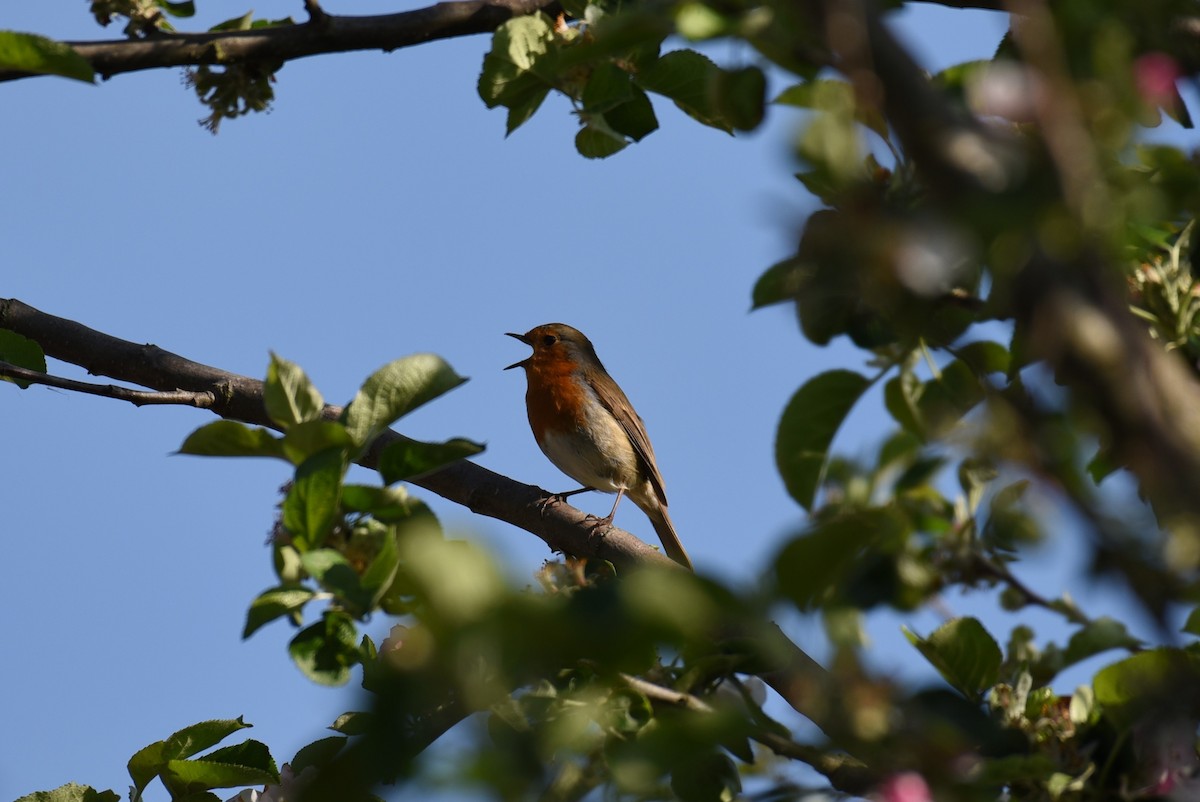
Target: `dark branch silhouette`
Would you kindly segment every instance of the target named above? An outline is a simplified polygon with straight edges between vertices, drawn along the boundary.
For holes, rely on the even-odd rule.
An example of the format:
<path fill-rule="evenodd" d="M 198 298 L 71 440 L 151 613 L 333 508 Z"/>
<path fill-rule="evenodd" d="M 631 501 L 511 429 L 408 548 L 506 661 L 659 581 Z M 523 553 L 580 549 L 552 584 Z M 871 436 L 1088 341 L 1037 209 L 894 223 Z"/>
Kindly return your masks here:
<path fill-rule="evenodd" d="M 322 12 L 314 13 L 315 3 L 309 7 L 310 21 L 250 30 L 195 33 L 155 33 L 151 38 L 66 42 L 104 78 L 135 71 L 175 67 L 253 62 L 283 62 L 315 55 L 366 50 L 390 51 L 431 41 L 491 32 L 510 18 L 542 10 L 553 14 L 558 0 L 453 0 L 410 11 L 375 16 L 335 16 Z M 0 82 L 32 77 L 34 73 L 0 70 Z"/>

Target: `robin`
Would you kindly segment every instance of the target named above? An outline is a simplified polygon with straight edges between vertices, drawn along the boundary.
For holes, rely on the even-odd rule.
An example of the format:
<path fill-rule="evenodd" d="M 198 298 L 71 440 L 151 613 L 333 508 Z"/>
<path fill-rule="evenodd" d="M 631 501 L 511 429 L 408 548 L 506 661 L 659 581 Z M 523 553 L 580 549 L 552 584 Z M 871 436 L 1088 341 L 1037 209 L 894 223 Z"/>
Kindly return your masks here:
<path fill-rule="evenodd" d="M 561 498 L 591 490 L 618 494 L 610 513 L 597 526 L 610 525 L 622 497 L 627 495 L 649 518 L 668 556 L 689 569 L 693 567 L 670 519 L 663 483 L 644 424 L 617 383 L 606 372 L 589 340 L 581 332 L 565 324 L 553 323 L 539 326 L 524 334 L 507 334 L 534 348 L 531 356 L 505 368 L 524 367 L 528 384 L 526 399 L 529 422 L 537 444 L 554 465 L 585 487 L 557 495 Z"/>

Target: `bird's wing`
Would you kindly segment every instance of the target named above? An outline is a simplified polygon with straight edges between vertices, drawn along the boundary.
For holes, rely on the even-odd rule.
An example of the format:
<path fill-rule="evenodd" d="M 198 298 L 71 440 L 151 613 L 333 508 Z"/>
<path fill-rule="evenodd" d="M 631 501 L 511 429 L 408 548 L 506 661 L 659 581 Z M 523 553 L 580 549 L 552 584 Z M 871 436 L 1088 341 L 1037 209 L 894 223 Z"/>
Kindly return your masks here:
<path fill-rule="evenodd" d="M 619 386 L 610 378 L 606 381 L 588 381 L 601 403 L 614 417 L 628 436 L 660 503 L 665 506 L 667 502 L 661 475 L 656 464 L 652 447 L 643 422 L 636 412 Z"/>

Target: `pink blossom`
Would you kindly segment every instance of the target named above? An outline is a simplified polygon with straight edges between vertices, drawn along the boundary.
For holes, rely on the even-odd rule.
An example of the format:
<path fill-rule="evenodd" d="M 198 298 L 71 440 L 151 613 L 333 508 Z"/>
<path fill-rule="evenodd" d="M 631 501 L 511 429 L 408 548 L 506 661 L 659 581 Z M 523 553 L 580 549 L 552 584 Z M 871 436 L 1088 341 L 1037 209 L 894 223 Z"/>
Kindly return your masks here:
<path fill-rule="evenodd" d="M 929 787 L 924 779 L 918 772 L 903 772 L 888 776 L 871 797 L 879 802 L 932 802 L 933 798 Z"/>
<path fill-rule="evenodd" d="M 1181 76 L 1179 65 L 1172 56 L 1156 51 L 1142 55 L 1135 60 L 1133 65 L 1134 77 L 1138 93 L 1148 102 L 1156 106 L 1172 105 L 1176 100 L 1176 82 Z"/>

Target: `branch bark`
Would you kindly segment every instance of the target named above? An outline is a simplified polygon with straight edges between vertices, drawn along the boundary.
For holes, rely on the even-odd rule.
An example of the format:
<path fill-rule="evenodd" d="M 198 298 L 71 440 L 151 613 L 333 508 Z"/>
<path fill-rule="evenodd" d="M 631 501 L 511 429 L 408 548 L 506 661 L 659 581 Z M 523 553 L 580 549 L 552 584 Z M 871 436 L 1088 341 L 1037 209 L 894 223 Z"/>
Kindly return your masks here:
<path fill-rule="evenodd" d="M 493 31 L 508 19 L 542 10 L 551 13 L 558 7 L 558 0 L 451 0 L 423 8 L 391 14 L 366 16 L 336 16 L 325 13 L 311 14 L 308 22 L 250 30 L 195 33 L 161 33 L 149 38 L 65 42 L 94 66 L 96 73 L 106 79 L 122 73 L 174 67 L 258 61 L 286 61 L 322 54 L 368 50 L 390 51 L 431 41 Z M 0 82 L 32 77 L 36 74 L 9 70 L 0 72 Z"/>

